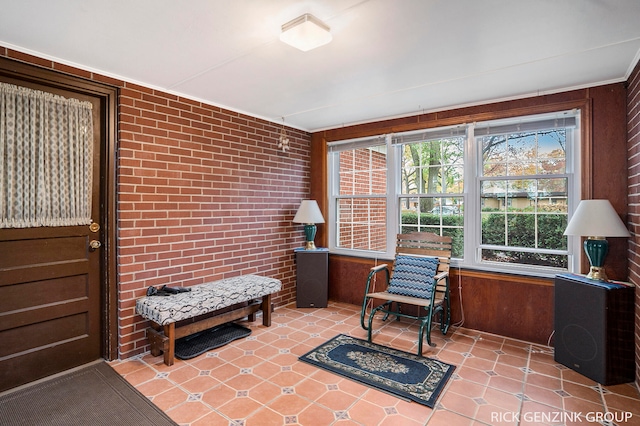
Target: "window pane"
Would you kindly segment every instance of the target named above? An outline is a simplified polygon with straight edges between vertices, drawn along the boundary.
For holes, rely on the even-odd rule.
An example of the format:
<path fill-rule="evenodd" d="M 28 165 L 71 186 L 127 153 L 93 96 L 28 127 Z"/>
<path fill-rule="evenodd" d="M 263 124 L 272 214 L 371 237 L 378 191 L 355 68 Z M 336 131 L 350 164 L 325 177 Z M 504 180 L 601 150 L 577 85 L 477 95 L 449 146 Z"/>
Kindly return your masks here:
<path fill-rule="evenodd" d="M 344 198 L 337 200 L 337 239 L 336 243 L 338 247 L 351 249 L 381 251 L 386 251 L 386 199 L 382 198 Z"/>
<path fill-rule="evenodd" d="M 363 148 L 347 151 L 343 151 L 339 153 L 339 189 L 338 193 L 341 195 L 355 195 L 386 194 L 386 146 L 380 146 Z"/>
<path fill-rule="evenodd" d="M 402 147 L 401 194 L 462 194 L 463 192 L 463 168 L 464 138 L 458 137 L 448 138 L 408 144 Z"/>
<path fill-rule="evenodd" d="M 507 204 L 506 198 L 507 192 L 506 190 L 507 186 L 507 181 L 500 180 L 502 181 L 482 181 L 481 184 L 480 194 L 481 198 L 481 209 L 483 212 L 496 211 L 505 211 Z"/>
<path fill-rule="evenodd" d="M 507 245 L 513 247 L 536 248 L 535 214 L 507 214 Z"/>
<path fill-rule="evenodd" d="M 463 258 L 463 230 L 464 223 L 463 212 L 463 197 L 400 197 L 399 202 L 401 207 L 400 224 L 399 228 L 401 233 L 420 232 L 429 232 L 444 236 L 449 235 L 454 238 L 454 247 L 453 254 L 455 258 Z"/>
<path fill-rule="evenodd" d="M 538 224 L 537 228 L 538 236 L 538 248 L 557 250 L 567 250 L 567 237 L 563 235 L 568 223 L 568 217 L 566 213 L 564 214 L 542 214 L 538 216 Z"/>
<path fill-rule="evenodd" d="M 482 259 L 488 261 L 514 264 L 518 264 L 567 269 L 568 265 L 568 259 L 566 255 L 562 255 L 538 253 L 535 253 L 520 251 L 500 250 L 482 249 Z"/>
<path fill-rule="evenodd" d="M 544 132 L 539 132 L 538 137 L 538 174 L 562 174 L 566 172 L 566 132 L 563 128 L 558 130 L 552 130 Z"/>
<path fill-rule="evenodd" d="M 507 216 L 502 213 L 482 213 L 482 221 L 481 225 L 482 229 L 482 244 L 504 246 L 506 243 L 506 229 L 507 231 L 506 220 Z"/>
<path fill-rule="evenodd" d="M 564 128 L 534 132 L 526 132 L 503 135 L 497 135 L 481 137 L 477 139 L 482 148 L 483 176 L 491 177 L 500 176 L 522 176 L 544 174 L 561 174 L 566 172 L 566 142 L 567 132 Z"/>
<path fill-rule="evenodd" d="M 506 141 L 506 137 L 502 135 L 495 136 L 489 136 L 478 138 L 478 142 L 482 148 L 483 170 L 483 176 L 504 176 L 507 174 L 506 167 L 506 162 L 507 158 L 506 153 L 507 146 Z"/>

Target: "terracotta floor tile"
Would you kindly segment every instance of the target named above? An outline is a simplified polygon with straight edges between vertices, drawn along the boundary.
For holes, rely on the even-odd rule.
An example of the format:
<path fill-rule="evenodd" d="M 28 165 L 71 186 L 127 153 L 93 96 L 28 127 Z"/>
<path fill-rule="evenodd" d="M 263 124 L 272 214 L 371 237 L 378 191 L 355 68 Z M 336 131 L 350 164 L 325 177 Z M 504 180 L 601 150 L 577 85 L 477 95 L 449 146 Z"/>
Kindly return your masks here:
<path fill-rule="evenodd" d="M 294 389 L 295 393 L 308 399 L 312 401 L 316 401 L 319 397 L 328 391 L 327 385 L 316 380 L 311 378 L 307 378 L 296 385 Z"/>
<path fill-rule="evenodd" d="M 177 406 L 167 411 L 167 413 L 177 424 L 190 424 L 210 413 L 210 408 L 201 402 L 198 401 L 194 402 L 187 402 Z"/>
<path fill-rule="evenodd" d="M 195 368 L 190 365 L 185 364 L 181 367 L 173 371 L 168 374 L 168 379 L 179 385 L 188 381 L 196 377 L 200 374 L 200 370 Z"/>
<path fill-rule="evenodd" d="M 559 379 L 562 378 L 562 369 L 556 364 L 552 364 L 538 361 L 530 360 L 528 367 L 533 372 L 542 375 L 548 376 Z"/>
<path fill-rule="evenodd" d="M 251 373 L 245 374 L 240 374 L 233 377 L 225 381 L 225 385 L 237 391 L 247 391 L 254 387 L 263 382 L 263 379 Z"/>
<path fill-rule="evenodd" d="M 486 386 L 491 376 L 484 371 L 479 370 L 469 367 L 462 366 L 457 368 L 456 369 L 454 374 L 459 378 L 463 380 L 481 385 Z"/>
<path fill-rule="evenodd" d="M 506 377 L 502 376 L 492 376 L 489 381 L 488 386 L 509 393 L 517 394 L 523 392 L 523 382 Z"/>
<path fill-rule="evenodd" d="M 231 419 L 246 419 L 252 415 L 262 407 L 261 404 L 248 397 L 237 397 L 216 409 L 220 412 Z"/>
<path fill-rule="evenodd" d="M 218 357 L 216 353 L 207 353 L 190 360 L 190 365 L 202 371 L 210 371 L 221 366 L 225 364 L 226 362 Z"/>
<path fill-rule="evenodd" d="M 135 387 L 143 394 L 148 397 L 153 397 L 159 394 L 169 390 L 175 387 L 174 383 L 166 379 L 162 378 L 158 378 L 147 381 Z"/>
<path fill-rule="evenodd" d="M 597 385 L 589 386 L 580 385 L 575 383 L 563 381 L 563 390 L 571 396 L 597 403 L 602 403 L 602 396 L 598 386 Z"/>
<path fill-rule="evenodd" d="M 525 401 L 519 415 L 520 425 L 524 426 L 551 425 L 556 426 L 565 424 L 563 420 L 570 414 L 558 408 L 531 401 Z"/>
<path fill-rule="evenodd" d="M 209 371 L 210 375 L 221 382 L 224 382 L 237 375 L 240 374 L 241 369 L 238 367 L 230 363 L 226 363 Z"/>
<path fill-rule="evenodd" d="M 464 395 L 448 391 L 439 399 L 439 404 L 446 410 L 459 414 L 466 417 L 473 418 L 476 414 L 479 404 L 473 399 L 481 397 L 476 397 Z"/>
<path fill-rule="evenodd" d="M 575 397 L 571 396 L 572 397 L 565 397 L 563 400 L 564 406 L 564 410 L 566 411 L 578 413 L 601 412 L 603 411 L 603 404 L 601 403 L 590 401 Z"/>
<path fill-rule="evenodd" d="M 561 394 L 549 388 L 545 388 L 533 385 L 527 383 L 525 386 L 524 393 L 526 397 L 532 401 L 540 403 L 560 409 L 563 409 L 563 398 Z"/>
<path fill-rule="evenodd" d="M 214 411 L 210 411 L 207 415 L 190 424 L 192 426 L 229 426 L 230 423 L 228 419 L 220 414 Z"/>
<path fill-rule="evenodd" d="M 286 424 L 295 424 L 293 421 L 287 422 L 286 417 L 279 413 L 277 413 L 269 408 L 262 408 L 247 418 L 243 425 L 248 426 L 280 426 Z"/>
<path fill-rule="evenodd" d="M 271 382 L 281 387 L 292 387 L 296 385 L 300 382 L 305 379 L 305 376 L 293 371 L 282 371 L 269 378 Z"/>
<path fill-rule="evenodd" d="M 408 418 L 415 421 L 422 422 L 426 422 L 428 418 L 432 415 L 433 411 L 432 409 L 426 406 L 413 402 L 403 400 L 399 399 L 394 406 L 395 410 L 403 417 Z"/>
<path fill-rule="evenodd" d="M 124 376 L 128 382 L 134 386 L 140 385 L 148 381 L 153 379 L 157 377 L 157 373 L 152 367 L 146 366 L 147 367 L 137 369 Z"/>
<path fill-rule="evenodd" d="M 530 372 L 532 373 L 528 373 L 525 379 L 527 384 L 543 387 L 554 390 L 562 389 L 562 382 L 559 378 L 541 374 L 534 372 Z"/>
<path fill-rule="evenodd" d="M 269 408 L 277 412 L 286 416 L 297 416 L 312 403 L 307 399 L 295 394 L 285 394 L 279 396 L 269 404 Z"/>
<path fill-rule="evenodd" d="M 298 424 L 306 426 L 323 426 L 330 425 L 335 419 L 333 411 L 325 407 L 321 406 L 317 404 L 312 404 L 305 409 L 297 416 Z"/>
<path fill-rule="evenodd" d="M 203 393 L 201 400 L 216 409 L 224 405 L 237 397 L 237 391 L 224 384 L 222 384 Z"/>
<path fill-rule="evenodd" d="M 608 391 L 614 393 L 634 399 L 640 401 L 640 393 L 634 384 L 620 384 L 622 385 L 603 386 Z"/>
<path fill-rule="evenodd" d="M 263 326 L 260 320 L 252 323 L 241 322 L 253 330 L 250 338 L 238 340 L 190 360 L 177 360 L 173 366 L 164 365 L 162 356 L 154 357 L 147 353 L 131 359 L 111 363 L 114 368 L 182 426 L 291 425 L 314 426 L 427 425 L 516 425 L 545 424 L 554 422 L 534 422 L 532 416 L 542 413 L 601 412 L 617 412 L 632 411 L 634 415 L 623 426 L 640 426 L 640 397 L 634 385 L 607 386 L 602 394 L 598 384 L 574 371 L 555 362 L 550 348 L 460 327 L 452 327 L 445 337 L 436 326 L 430 336 L 437 347 L 424 346 L 423 355 L 456 365 L 455 374 L 437 400 L 435 410 L 420 404 L 404 400 L 298 360 L 300 356 L 341 333 L 365 340 L 368 333 L 360 327 L 360 306 L 330 303 L 329 308 L 297 309 L 294 304 L 274 311 L 271 328 Z M 374 322 L 374 342 L 410 352 L 417 351 L 417 325 L 415 321 L 381 321 L 378 317 Z"/>
<path fill-rule="evenodd" d="M 496 350 L 480 347 L 476 343 L 472 348 L 470 352 L 473 356 L 479 358 L 494 362 L 496 361 L 499 355 L 496 352 Z"/>
<path fill-rule="evenodd" d="M 503 377 L 506 377 L 520 382 L 524 381 L 525 377 L 526 371 L 525 367 L 516 367 L 498 362 L 497 362 L 493 370 L 494 372 Z"/>
<path fill-rule="evenodd" d="M 181 384 L 181 387 L 191 393 L 203 393 L 212 388 L 218 386 L 221 382 L 206 374 L 202 374 L 204 375 L 199 375 Z"/>
<path fill-rule="evenodd" d="M 349 408 L 357 399 L 357 398 L 345 392 L 338 390 L 331 390 L 330 390 L 318 398 L 316 402 L 332 410 L 337 411 L 345 410 Z"/>
<path fill-rule="evenodd" d="M 368 425 L 376 425 L 387 415 L 384 409 L 367 401 L 361 400 L 355 403 L 349 410 L 349 415 L 351 419 L 361 424 Z"/>
<path fill-rule="evenodd" d="M 428 424 L 430 426 L 472 426 L 473 420 L 469 418 L 453 412 L 444 409 L 435 411 L 429 419 Z"/>
<path fill-rule="evenodd" d="M 510 393 L 501 391 L 490 387 L 487 387 L 485 392 L 482 398 L 483 402 L 485 402 L 490 405 L 502 408 L 502 409 L 511 411 L 516 412 L 520 409 L 521 401 L 521 397 L 517 394 Z M 481 402 L 479 405 L 483 405 Z"/>
<path fill-rule="evenodd" d="M 189 393 L 179 388 L 175 387 L 157 395 L 152 399 L 153 403 L 166 412 L 172 408 L 184 403 L 188 400 Z"/>
<path fill-rule="evenodd" d="M 137 370 L 148 368 L 148 364 L 141 360 L 132 359 L 128 361 L 114 361 L 109 363 L 110 366 L 121 375 L 125 376 Z"/>
<path fill-rule="evenodd" d="M 282 392 L 282 388 L 271 383 L 267 381 L 262 381 L 262 382 L 250 389 L 249 388 L 248 395 L 249 397 L 264 405 L 272 401 L 279 396 Z"/>
<path fill-rule="evenodd" d="M 487 424 L 498 426 L 516 426 L 518 423 L 517 415 L 519 410 L 510 410 L 497 406 L 489 404 L 485 404 L 478 407 L 475 419 L 480 422 Z"/>
<path fill-rule="evenodd" d="M 604 396 L 605 401 L 608 408 L 631 412 L 636 416 L 640 418 L 640 400 L 634 398 L 630 398 L 623 395 L 616 394 L 610 393 L 605 393 Z"/>

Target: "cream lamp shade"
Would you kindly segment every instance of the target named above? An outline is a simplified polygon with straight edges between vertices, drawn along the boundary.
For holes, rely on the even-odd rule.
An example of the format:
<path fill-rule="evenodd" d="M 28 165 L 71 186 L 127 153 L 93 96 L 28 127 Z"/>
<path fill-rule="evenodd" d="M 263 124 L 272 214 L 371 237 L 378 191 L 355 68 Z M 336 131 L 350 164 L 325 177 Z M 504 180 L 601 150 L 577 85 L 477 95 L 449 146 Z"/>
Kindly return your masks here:
<path fill-rule="evenodd" d="M 324 223 L 324 219 L 317 203 L 315 200 L 303 200 L 293 219 L 293 223 L 301 223 L 305 224 L 305 234 L 306 240 L 305 249 L 310 250 L 315 250 L 316 248 L 314 241 L 315 235 L 317 230 L 316 223 Z"/>
<path fill-rule="evenodd" d="M 584 236 L 588 237 L 584 243 L 584 249 L 591 265 L 589 273 L 587 277 L 592 279 L 606 281 L 608 280 L 604 268 L 604 261 L 608 252 L 608 243 L 605 237 L 629 237 L 630 233 L 609 201 L 605 199 L 600 199 L 596 200 L 582 200 L 573 215 L 563 235 L 574 236 Z"/>

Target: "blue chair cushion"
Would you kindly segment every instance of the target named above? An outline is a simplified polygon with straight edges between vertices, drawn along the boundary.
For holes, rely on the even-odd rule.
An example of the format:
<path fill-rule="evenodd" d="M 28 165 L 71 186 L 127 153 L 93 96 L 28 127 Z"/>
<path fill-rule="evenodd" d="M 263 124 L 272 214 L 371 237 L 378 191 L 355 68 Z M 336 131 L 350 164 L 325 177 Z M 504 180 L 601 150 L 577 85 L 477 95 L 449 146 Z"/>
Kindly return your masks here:
<path fill-rule="evenodd" d="M 404 255 L 398 255 L 396 258 L 393 273 L 387 291 L 392 294 L 428 299 L 431 298 L 434 282 L 434 278 L 439 263 L 439 259 L 435 257 L 419 257 Z"/>

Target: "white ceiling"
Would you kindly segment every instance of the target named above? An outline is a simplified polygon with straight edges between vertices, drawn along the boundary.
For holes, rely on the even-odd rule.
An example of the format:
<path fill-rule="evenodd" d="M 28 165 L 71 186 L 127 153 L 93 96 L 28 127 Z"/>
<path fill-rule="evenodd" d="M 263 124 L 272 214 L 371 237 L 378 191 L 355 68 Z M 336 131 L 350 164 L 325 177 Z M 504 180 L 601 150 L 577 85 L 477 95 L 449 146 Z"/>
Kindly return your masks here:
<path fill-rule="evenodd" d="M 0 0 L 0 45 L 92 71 L 214 104 L 305 130 L 314 131 L 378 119 L 414 114 L 626 80 L 640 56 L 640 0 L 186 0 Z M 308 11 L 330 25 L 334 41 L 315 50 L 303 53 L 279 41 L 280 25 Z"/>

